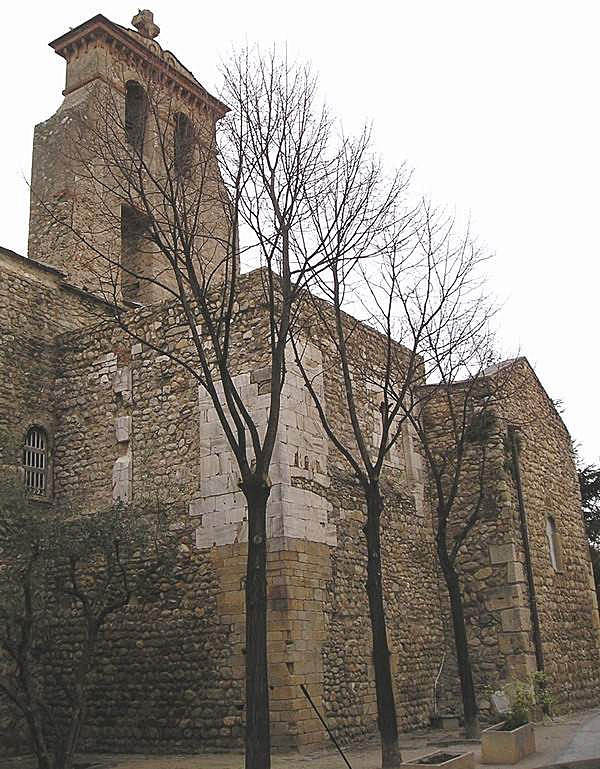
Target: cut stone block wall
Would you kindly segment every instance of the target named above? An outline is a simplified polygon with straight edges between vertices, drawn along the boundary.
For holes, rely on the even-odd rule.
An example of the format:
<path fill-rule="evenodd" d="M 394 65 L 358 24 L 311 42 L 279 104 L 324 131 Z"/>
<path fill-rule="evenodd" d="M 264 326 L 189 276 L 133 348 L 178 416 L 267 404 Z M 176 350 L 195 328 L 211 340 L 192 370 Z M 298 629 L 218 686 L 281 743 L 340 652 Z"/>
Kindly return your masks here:
<path fill-rule="evenodd" d="M 295 538 L 332 545 L 336 544 L 335 527 L 327 521 L 331 506 L 322 492 L 330 485 L 327 470 L 328 446 L 316 408 L 293 361 L 288 360 L 279 424 L 270 470 L 271 490 L 267 508 L 267 537 L 272 538 Z M 239 473 L 235 457 L 228 443 L 212 401 L 204 389 L 199 389 L 200 426 L 200 497 L 190 503 L 190 514 L 199 518 L 196 543 L 199 548 L 247 541 L 247 510 L 244 496 L 239 487 Z M 270 398 L 270 367 L 235 376 L 234 381 L 261 435 L 266 431 Z M 305 364 L 320 367 L 320 353 L 315 347 L 304 354 L 313 356 Z M 313 490 L 292 484 L 298 479 L 310 480 Z M 221 402 L 226 402 L 220 384 L 218 390 Z"/>

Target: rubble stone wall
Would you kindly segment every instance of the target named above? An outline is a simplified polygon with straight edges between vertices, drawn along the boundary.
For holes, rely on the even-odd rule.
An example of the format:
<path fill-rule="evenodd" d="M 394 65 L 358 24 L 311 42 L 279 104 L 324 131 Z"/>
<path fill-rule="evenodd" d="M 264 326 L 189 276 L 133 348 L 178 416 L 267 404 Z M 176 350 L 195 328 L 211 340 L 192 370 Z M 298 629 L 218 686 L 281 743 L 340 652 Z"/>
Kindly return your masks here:
<path fill-rule="evenodd" d="M 64 285 L 58 271 L 37 266 L 32 273 L 11 256 L 4 278 L 9 309 L 4 355 L 10 376 L 3 382 L 2 407 L 14 420 L 10 429 L 20 434 L 31 417 L 46 425 L 52 437 L 53 503 L 66 509 L 93 509 L 159 492 L 176 510 L 182 530 L 180 554 L 172 574 L 161 582 L 153 603 L 133 604 L 125 616 L 110 623 L 101 646 L 85 743 L 89 748 L 111 750 L 210 750 L 242 745 L 244 722 L 244 650 L 245 504 L 237 489 L 238 473 L 213 409 L 190 370 L 172 360 L 173 355 L 193 367 L 195 359 L 188 329 L 175 306 L 159 305 L 127 312 L 132 336 L 104 318 L 104 305 Z M 336 734 L 343 742 L 354 741 L 376 730 L 376 704 L 366 589 L 365 503 L 361 489 L 338 450 L 326 438 L 298 371 L 290 359 L 281 420 L 271 472 L 273 487 L 269 510 L 268 599 L 272 733 L 274 746 L 307 748 L 326 739 L 323 730 L 299 688 L 304 683 Z M 483 517 L 459 555 L 469 639 L 480 703 L 486 712 L 486 687 L 527 675 L 534 659 L 528 595 L 514 484 L 505 436 L 508 424 L 519 426 L 522 476 L 546 665 L 558 708 L 582 707 L 597 702 L 598 623 L 567 432 L 527 364 L 514 397 L 496 408 L 496 420 L 489 438 Z M 444 587 L 435 558 L 431 510 L 422 453 L 412 431 L 406 429 L 384 462 L 383 573 L 388 632 L 399 725 L 403 730 L 427 724 L 432 708 L 434 682 L 445 651 L 445 696 L 459 701 Z M 261 431 L 265 425 L 270 373 L 261 275 L 258 271 L 242 278 L 232 345 L 233 374 Z M 354 334 L 355 383 L 363 425 L 374 447 L 378 439 L 377 334 L 363 327 Z M 313 339 L 307 346 L 307 363 L 325 399 L 326 414 L 345 441 L 351 442 L 346 403 L 329 341 Z M 468 451 L 463 485 L 456 508 L 457 520 L 469 510 L 478 473 L 476 440 Z M 558 569 L 548 559 L 548 510 L 556 523 Z M 78 639 L 65 633 L 65 649 L 74 651 Z M 43 323 L 31 308 L 46 307 Z"/>
<path fill-rule="evenodd" d="M 91 714 L 90 744 L 110 748 L 110 734 L 116 735 L 112 749 L 145 749 L 147 744 L 192 749 L 225 747 L 240 739 L 243 722 L 244 636 L 245 506 L 237 488 L 237 468 L 214 420 L 214 411 L 190 373 L 172 361 L 167 353 L 194 360 L 188 330 L 173 307 L 157 306 L 129 315 L 142 342 L 109 325 L 99 334 L 74 333 L 61 336 L 61 376 L 57 386 L 57 409 L 55 490 L 58 503 L 80 507 L 105 505 L 116 499 L 136 499 L 158 488 L 189 514 L 196 533 L 189 562 L 192 573 L 184 568 L 146 619 L 134 613 L 106 637 L 107 649 L 119 644 L 123 668 L 106 663 L 98 678 L 99 691 L 113 691 L 107 708 L 100 697 Z M 325 441 L 313 407 L 290 360 L 271 481 L 269 560 L 269 648 L 274 745 L 304 747 L 326 739 L 298 684 L 304 683 L 340 738 L 348 740 L 376 730 L 375 699 L 367 602 L 363 497 L 341 459 Z M 420 458 L 410 435 L 390 458 L 384 541 L 384 577 L 399 723 L 404 728 L 428 723 L 433 683 L 443 644 L 429 520 L 424 509 Z M 262 285 L 259 273 L 247 276 L 242 284 L 232 351 L 236 377 L 260 427 L 268 391 L 267 320 L 260 301 Z M 183 704 L 180 673 L 162 674 L 153 650 L 163 645 L 179 658 L 189 680 Z M 338 400 L 339 386 L 325 374 L 323 385 L 329 412 L 343 418 L 344 404 Z M 124 649 L 135 644 L 135 686 L 129 691 Z M 312 367 L 320 366 L 321 352 L 317 347 L 310 352 Z M 138 707 L 143 709 L 146 733 L 136 720 Z M 220 690 L 220 707 L 208 706 Z M 166 619 L 166 635 L 162 638 L 162 611 Z M 115 732 L 114 711 L 122 713 Z M 142 704 L 142 687 L 149 691 Z"/>
<path fill-rule="evenodd" d="M 556 712 L 592 706 L 600 697 L 598 678 L 599 641 L 598 612 L 582 518 L 578 484 L 568 431 L 527 361 L 520 359 L 490 378 L 491 390 L 495 393 L 494 428 L 487 440 L 487 471 L 481 519 L 473 528 L 459 553 L 457 564 L 461 578 L 469 643 L 478 702 L 484 716 L 492 715 L 488 693 L 510 681 L 527 681 L 537 668 L 531 607 L 534 599 L 538 611 L 544 667 Z M 468 451 L 455 511 L 458 520 L 464 520 L 471 509 L 479 483 L 480 451 L 474 444 Z M 517 492 L 517 480 L 510 447 L 509 430 L 516 429 L 520 472 L 528 531 L 535 596 L 530 595 Z M 449 630 L 444 695 L 445 703 L 461 708 L 450 620 L 446 619 Z M 548 529 L 548 517 L 555 521 L 557 569 L 552 565 Z M 444 421 L 444 408 L 439 403 L 433 423 L 439 426 Z"/>
<path fill-rule="evenodd" d="M 488 411 L 491 421 L 480 423 L 478 416 L 486 399 L 486 388 L 456 385 L 451 395 L 455 413 L 461 415 L 466 403 L 465 450 L 459 476 L 457 495 L 449 516 L 449 550 L 453 545 L 455 536 L 475 509 L 480 506 L 478 520 L 468 534 L 458 552 L 455 567 L 460 579 L 467 636 L 477 700 L 485 718 L 490 712 L 489 689 L 498 687 L 508 677 L 507 660 L 498 648 L 508 631 L 512 643 L 517 636 L 523 652 L 529 652 L 527 637 L 523 638 L 515 628 L 507 626 L 507 615 L 517 606 L 526 606 L 524 596 L 513 588 L 507 574 L 507 553 L 502 543 L 513 541 L 511 496 L 505 477 L 504 426 L 495 411 Z M 452 482 L 456 451 L 456 440 L 449 414 L 449 393 L 441 391 L 427 400 L 425 422 L 428 426 L 428 440 L 433 451 L 448 457 L 447 469 L 442 475 L 446 499 Z M 439 710 L 461 712 L 462 703 L 447 585 L 439 567 L 439 585 L 445 634 L 445 658 L 439 685 Z M 435 528 L 436 491 L 431 481 L 431 505 Z M 442 467 L 441 458 L 437 463 L 438 468 Z"/>
<path fill-rule="evenodd" d="M 559 414 L 526 360 L 521 358 L 515 365 L 513 374 L 514 394 L 505 404 L 505 421 L 517 429 L 518 435 L 520 472 L 527 520 L 536 600 L 539 618 L 544 665 L 556 712 L 560 712 L 597 705 L 600 699 L 600 623 L 588 545 L 584 529 L 578 480 L 569 434 Z M 515 557 L 507 552 L 507 567 L 516 587 L 521 584 L 524 555 L 516 512 L 514 518 Z M 556 536 L 554 543 L 556 562 L 554 566 L 550 550 L 549 519 L 554 522 Z M 527 627 L 528 617 L 521 611 L 512 621 Z M 513 490 L 513 510 L 517 510 L 516 494 Z"/>
<path fill-rule="evenodd" d="M 8 250 L 0 249 L 0 385 L 0 476 L 3 481 L 23 483 L 24 475 L 22 468 L 24 443 L 28 430 L 33 426 L 45 429 L 50 440 L 47 455 L 50 482 L 47 493 L 36 496 L 36 503 L 42 506 L 52 504 L 52 472 L 54 463 L 55 405 L 55 384 L 57 372 L 56 338 L 60 333 L 102 321 L 105 316 L 104 304 L 65 285 L 59 272 L 22 257 Z M 6 710 L 0 704 L 0 729 L 7 741 L 1 740 L 8 750 L 20 749 L 25 743 L 20 727 L 21 721 L 10 708 Z"/>
<path fill-rule="evenodd" d="M 442 654 L 444 641 L 429 520 L 415 514 L 414 498 L 409 493 L 399 494 L 391 487 L 385 487 L 386 505 L 382 523 L 383 576 L 388 636 L 399 727 L 404 730 L 427 725 L 432 711 L 433 685 Z M 374 731 L 376 722 L 376 705 L 367 596 L 365 590 L 367 553 L 364 533 L 365 507 L 361 489 L 346 474 L 334 473 L 330 497 L 333 507 L 332 519 L 336 522 L 338 545 L 331 553 L 332 575 L 326 598 L 328 640 L 325 646 L 325 711 L 337 734 L 349 741 L 355 741 Z"/>
<path fill-rule="evenodd" d="M 0 250 L 0 362 L 2 373 L 0 380 L 0 417 L 6 442 L 0 443 L 0 463 L 12 467 L 21 465 L 23 442 L 27 431 L 33 424 L 45 428 L 51 436 L 54 431 L 54 385 L 56 374 L 56 337 L 67 330 L 80 328 L 102 322 L 106 316 L 106 308 L 104 304 L 64 284 L 60 273 L 9 251 Z"/>

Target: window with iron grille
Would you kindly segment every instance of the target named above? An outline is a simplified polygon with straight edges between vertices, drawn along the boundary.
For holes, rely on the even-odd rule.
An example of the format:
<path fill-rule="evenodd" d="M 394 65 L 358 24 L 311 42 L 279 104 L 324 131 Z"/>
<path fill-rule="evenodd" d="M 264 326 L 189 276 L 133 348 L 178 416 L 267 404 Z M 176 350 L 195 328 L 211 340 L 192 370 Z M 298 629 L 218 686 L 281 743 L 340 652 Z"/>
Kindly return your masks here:
<path fill-rule="evenodd" d="M 25 442 L 23 457 L 23 462 L 25 477 L 25 487 L 30 493 L 38 495 L 45 495 L 47 490 L 48 472 L 48 442 L 46 433 L 42 428 L 34 427 L 28 431 Z"/>

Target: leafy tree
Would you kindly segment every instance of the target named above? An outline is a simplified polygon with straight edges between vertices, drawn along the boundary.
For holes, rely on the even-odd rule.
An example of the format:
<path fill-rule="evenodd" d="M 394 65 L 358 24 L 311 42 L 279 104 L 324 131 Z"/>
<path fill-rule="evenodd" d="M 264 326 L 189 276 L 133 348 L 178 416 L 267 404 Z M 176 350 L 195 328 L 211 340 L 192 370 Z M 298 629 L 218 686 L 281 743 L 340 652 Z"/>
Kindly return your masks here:
<path fill-rule="evenodd" d="M 589 464 L 578 471 L 585 528 L 590 545 L 592 561 L 597 592 L 600 600 L 600 466 Z"/>
<path fill-rule="evenodd" d="M 586 532 L 591 546 L 600 551 L 600 466 L 591 464 L 582 468 L 579 472 L 579 480 Z"/>
<path fill-rule="evenodd" d="M 0 552 L 2 559 L 0 574 L 0 695 L 9 700 L 25 720 L 31 747 L 37 758 L 39 769 L 68 769 L 72 767 L 88 706 L 90 677 L 97 665 L 97 650 L 107 623 L 126 610 L 132 598 L 146 594 L 157 571 L 168 566 L 175 551 L 166 524 L 164 513 L 159 504 L 141 514 L 139 509 L 118 504 L 110 509 L 88 514 L 62 514 L 30 500 L 12 488 L 3 488 L 0 497 Z M 64 653 L 65 630 L 69 637 L 78 639 L 71 655 Z"/>

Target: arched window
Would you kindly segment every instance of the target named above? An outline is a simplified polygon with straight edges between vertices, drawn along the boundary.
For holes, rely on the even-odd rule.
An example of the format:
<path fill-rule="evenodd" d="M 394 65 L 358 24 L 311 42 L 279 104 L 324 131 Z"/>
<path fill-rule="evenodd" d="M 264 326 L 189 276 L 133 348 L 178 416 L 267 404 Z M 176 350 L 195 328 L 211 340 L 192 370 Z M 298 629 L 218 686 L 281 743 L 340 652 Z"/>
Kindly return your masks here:
<path fill-rule="evenodd" d="M 190 173 L 192 160 L 193 144 L 193 128 L 191 120 L 184 113 L 176 113 L 175 118 L 174 147 L 174 160 L 176 173 L 180 175 L 185 175 Z"/>
<path fill-rule="evenodd" d="M 31 427 L 26 436 L 23 457 L 23 463 L 25 478 L 25 488 L 31 493 L 38 495 L 42 495 L 46 494 L 48 486 L 48 440 L 46 432 L 42 428 L 36 427 Z"/>
<path fill-rule="evenodd" d="M 126 86 L 125 109 L 125 128 L 128 142 L 136 149 L 141 150 L 143 146 L 147 113 L 147 97 L 145 92 L 141 85 L 135 81 L 127 81 Z"/>
<path fill-rule="evenodd" d="M 560 545 L 554 518 L 552 516 L 548 516 L 546 522 L 546 534 L 548 541 L 550 561 L 552 566 L 555 571 L 559 571 L 561 567 Z"/>

